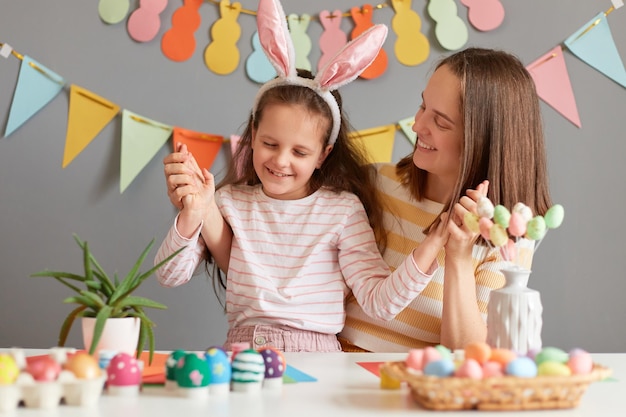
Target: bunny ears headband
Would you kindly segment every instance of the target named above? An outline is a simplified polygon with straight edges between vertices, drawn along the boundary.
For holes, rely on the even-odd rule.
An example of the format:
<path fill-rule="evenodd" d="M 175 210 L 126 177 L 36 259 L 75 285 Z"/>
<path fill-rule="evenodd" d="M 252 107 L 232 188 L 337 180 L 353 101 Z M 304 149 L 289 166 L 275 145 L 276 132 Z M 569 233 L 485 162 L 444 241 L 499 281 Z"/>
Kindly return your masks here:
<path fill-rule="evenodd" d="M 333 123 L 329 141 L 331 145 L 335 143 L 340 129 L 341 117 L 339 106 L 331 92 L 349 83 L 355 79 L 373 62 L 382 46 L 387 35 L 387 26 L 380 24 L 375 25 L 348 43 L 331 59 L 324 66 L 313 79 L 302 78 L 297 75 L 297 69 L 295 65 L 295 49 L 288 29 L 286 17 L 279 0 L 260 0 L 257 13 L 257 21 L 259 40 L 266 55 L 279 76 L 264 84 L 257 93 L 253 108 L 253 118 L 256 113 L 259 102 L 264 93 L 272 88 L 285 85 L 295 85 L 309 88 L 317 93 L 329 105 L 333 118 Z"/>

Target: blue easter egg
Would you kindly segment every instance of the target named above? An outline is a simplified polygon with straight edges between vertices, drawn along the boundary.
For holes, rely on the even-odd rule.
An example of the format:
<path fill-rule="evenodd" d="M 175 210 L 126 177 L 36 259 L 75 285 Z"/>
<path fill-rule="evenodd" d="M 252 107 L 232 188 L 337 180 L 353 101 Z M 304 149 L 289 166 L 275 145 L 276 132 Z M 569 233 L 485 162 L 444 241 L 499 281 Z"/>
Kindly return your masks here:
<path fill-rule="evenodd" d="M 444 377 L 450 376 L 454 373 L 455 369 L 454 364 L 451 359 L 442 359 L 429 362 L 425 367 L 423 371 L 425 375 Z"/>

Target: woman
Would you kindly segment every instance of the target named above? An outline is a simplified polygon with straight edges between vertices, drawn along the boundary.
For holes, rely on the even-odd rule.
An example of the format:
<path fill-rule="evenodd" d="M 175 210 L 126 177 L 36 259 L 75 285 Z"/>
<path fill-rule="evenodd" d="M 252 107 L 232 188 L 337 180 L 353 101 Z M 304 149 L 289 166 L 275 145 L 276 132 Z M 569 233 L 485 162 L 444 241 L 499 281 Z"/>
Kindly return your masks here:
<path fill-rule="evenodd" d="M 494 203 L 510 208 L 517 202 L 524 202 L 536 214 L 544 214 L 551 205 L 540 107 L 533 80 L 519 59 L 506 52 L 488 49 L 470 48 L 454 54 L 439 62 L 422 95 L 422 103 L 415 117 L 413 128 L 417 135 L 415 150 L 395 165 L 387 164 L 378 166 L 378 186 L 386 201 L 384 225 L 388 237 L 383 256 L 393 271 L 416 245 L 433 245 L 440 240 L 430 238 L 439 222 L 444 222 L 448 238 L 438 254 L 439 267 L 432 280 L 420 295 L 392 321 L 385 321 L 369 318 L 352 299 L 348 301 L 346 325 L 339 336 L 345 351 L 400 351 L 432 345 L 441 344 L 453 349 L 462 348 L 469 342 L 486 340 L 486 313 L 490 290 L 503 286 L 504 279 L 499 270 L 503 262 L 498 250 L 491 249 L 462 223 L 465 211 L 475 211 L 478 198 L 484 194 Z"/>

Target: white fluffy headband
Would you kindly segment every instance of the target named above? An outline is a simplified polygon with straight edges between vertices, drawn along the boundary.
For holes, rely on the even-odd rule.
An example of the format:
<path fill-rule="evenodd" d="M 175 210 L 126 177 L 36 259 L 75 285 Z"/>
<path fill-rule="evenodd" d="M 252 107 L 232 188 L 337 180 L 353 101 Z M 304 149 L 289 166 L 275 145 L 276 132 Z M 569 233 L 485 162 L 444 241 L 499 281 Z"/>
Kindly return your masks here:
<path fill-rule="evenodd" d="M 295 85 L 309 88 L 317 93 L 329 105 L 333 118 L 333 125 L 329 141 L 331 145 L 335 143 L 340 129 L 341 119 L 339 106 L 331 92 L 349 83 L 358 77 L 375 59 L 387 36 L 387 26 L 380 24 L 375 25 L 348 43 L 330 59 L 313 79 L 302 78 L 297 75 L 297 69 L 295 65 L 295 49 L 288 29 L 286 17 L 279 0 L 260 0 L 257 15 L 257 22 L 259 39 L 264 51 L 277 73 L 278 77 L 264 84 L 259 90 L 256 95 L 253 107 L 253 118 L 256 113 L 260 99 L 266 91 L 272 88 L 284 85 Z"/>

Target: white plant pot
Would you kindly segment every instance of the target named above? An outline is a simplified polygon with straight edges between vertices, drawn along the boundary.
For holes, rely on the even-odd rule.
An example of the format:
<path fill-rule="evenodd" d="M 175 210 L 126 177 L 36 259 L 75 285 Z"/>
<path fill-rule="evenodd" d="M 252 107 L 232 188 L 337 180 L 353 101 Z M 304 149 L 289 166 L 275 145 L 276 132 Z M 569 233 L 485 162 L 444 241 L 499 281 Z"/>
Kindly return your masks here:
<path fill-rule="evenodd" d="M 130 356 L 135 354 L 140 332 L 140 319 L 133 317 L 126 317 L 122 318 L 110 318 L 106 321 L 103 332 L 93 356 L 98 357 L 98 351 L 103 350 L 128 353 Z M 96 318 L 82 317 L 82 327 L 83 339 L 85 350 L 89 351 L 91 345 Z"/>

